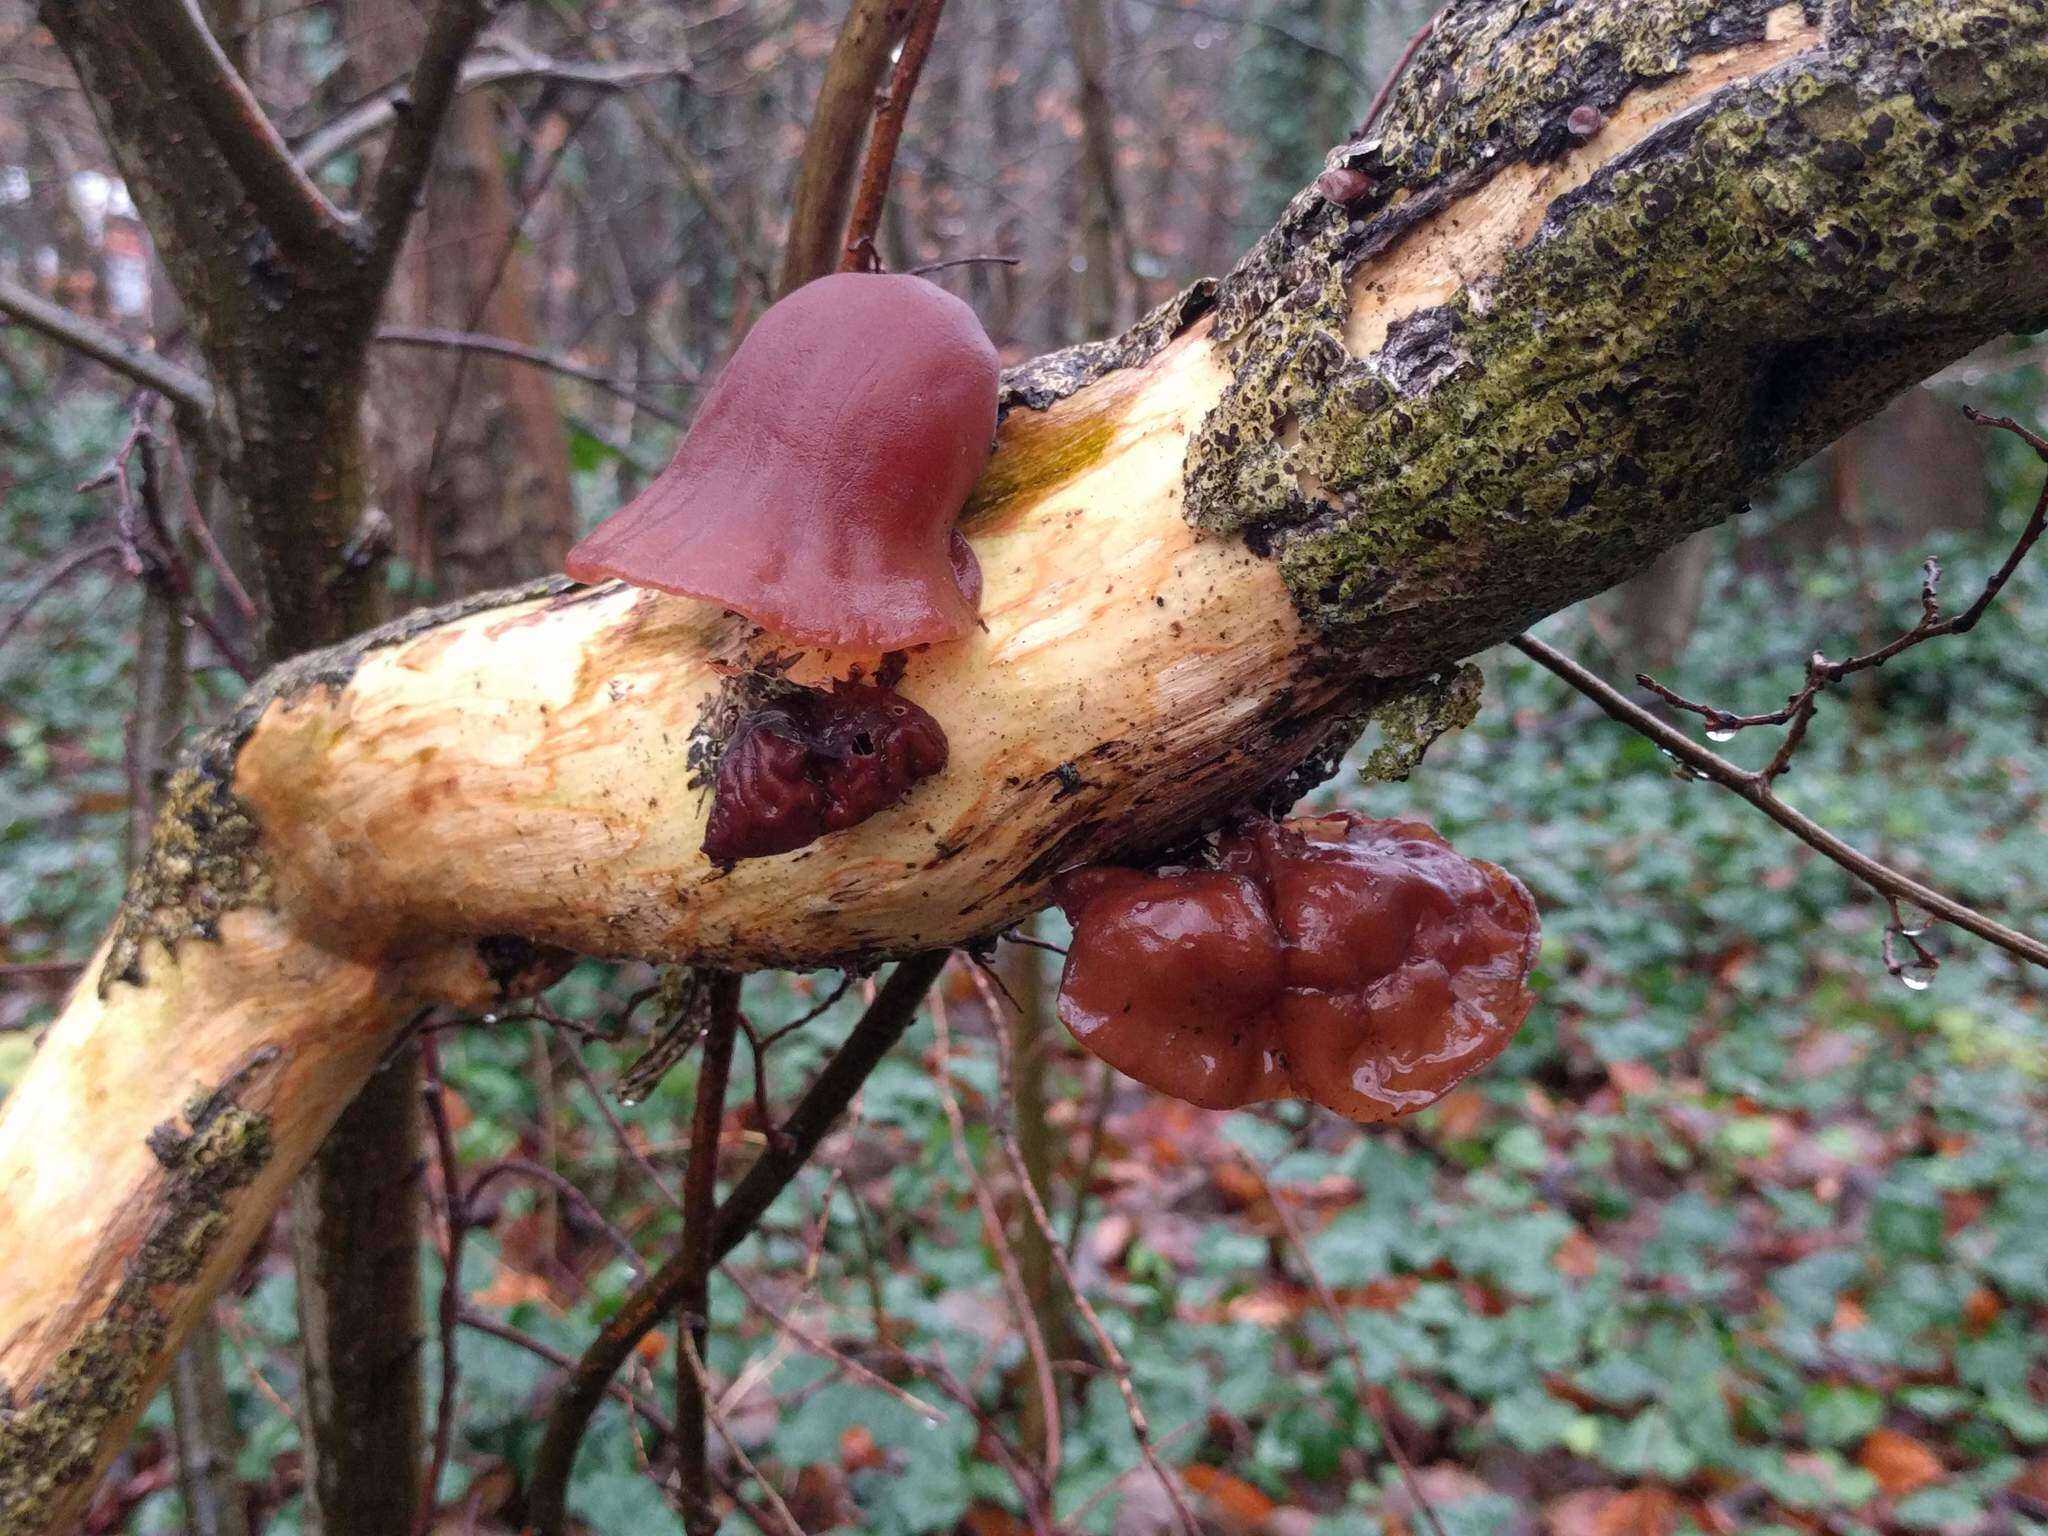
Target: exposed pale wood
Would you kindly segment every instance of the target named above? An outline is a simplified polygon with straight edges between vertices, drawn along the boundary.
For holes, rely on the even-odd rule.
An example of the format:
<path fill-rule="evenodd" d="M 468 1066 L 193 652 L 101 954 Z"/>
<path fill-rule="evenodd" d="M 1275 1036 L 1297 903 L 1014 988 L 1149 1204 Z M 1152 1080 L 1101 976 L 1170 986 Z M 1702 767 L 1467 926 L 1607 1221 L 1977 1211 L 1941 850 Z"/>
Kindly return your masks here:
<path fill-rule="evenodd" d="M 1358 671 L 1307 627 L 1277 563 L 1236 538 L 1197 535 L 1183 516 L 1185 452 L 1243 365 L 1205 319 L 1145 364 L 1113 373 L 1041 413 L 1013 411 L 968 527 L 987 577 L 984 632 L 912 657 L 901 689 L 943 721 L 954 753 L 948 770 L 872 821 L 791 855 L 713 870 L 698 852 L 706 806 L 684 760 L 692 728 L 727 673 L 763 658 L 772 643 L 704 604 L 614 588 L 531 599 L 447 622 L 367 653 L 338 686 L 314 685 L 274 702 L 238 752 L 231 787 L 260 827 L 269 888 L 260 903 L 228 912 L 218 940 L 145 950 L 142 984 L 83 982 L 0 1119 L 0 1376 L 22 1404 L 38 1386 L 74 1379 L 57 1357 L 100 1317 L 172 1192 L 144 1138 L 261 1052 L 276 1051 L 235 1090 L 240 1104 L 269 1116 L 274 1148 L 248 1187 L 225 1197 L 197 1268 L 150 1293 L 163 1322 L 72 1439 L 85 1464 L 108 1455 L 184 1325 L 262 1224 L 280 1189 L 418 1002 L 489 996 L 475 941 L 498 933 L 575 949 L 743 967 L 928 948 L 989 931 L 1033 909 L 1054 869 L 1175 834 L 1258 789 L 1312 749 L 1354 698 Z M 1364 262 L 1351 285 L 1348 344 L 1358 354 L 1417 309 L 1457 292 L 1480 318 L 1495 271 L 1544 241 L 1559 199 L 1637 148 L 1683 165 L 1682 138 L 1651 138 L 1725 88 L 1829 53 L 1789 7 L 1765 38 L 1712 52 L 1706 63 L 1637 91 L 1586 144 L 1558 159 L 1481 178 Z M 1975 249 L 1915 290 L 1940 306 L 1902 356 L 1958 355 L 1981 339 L 1985 313 L 2039 313 L 2048 285 Z M 1723 497 L 1768 472 L 1773 456 L 1719 419 L 1697 422 L 1673 460 Z M 1526 533 L 1481 523 L 1451 592 L 1418 591 L 1402 622 L 1440 626 L 1474 560 Z M 1819 395 L 1801 430 L 1842 418 L 1898 379 L 1899 358 L 1878 353 L 1863 388 Z M 1745 247 L 1739 274 L 1754 284 L 1813 269 L 1791 237 Z M 1614 327 L 1624 362 L 1653 348 L 1607 295 L 1588 321 L 1571 289 L 1550 294 L 1560 316 Z M 68 1467 L 18 1530 L 59 1529 L 85 1481 Z M 1516 614 L 1569 600 L 1581 573 L 1544 570 L 1542 589 L 1511 592 Z M 1705 519 L 1672 509 L 1669 526 L 1642 529 L 1640 563 Z M 20 1408 L 0 1412 L 0 1502 L 10 1491 L 7 1447 L 22 1444 Z M 1287 413 L 1254 396 L 1242 433 L 1285 434 Z M 814 681 L 875 658 L 808 655 L 794 675 Z M 1944 19 L 1899 3 L 1884 12 L 1940 32 Z M 2032 151 L 2011 161 L 2029 194 L 2042 174 Z M 1653 283 L 1656 247 L 1645 244 L 1633 273 Z M 1418 414 L 1441 408 L 1425 388 L 1407 402 Z M 1410 641 L 1399 656 L 1455 657 Z M 1419 94 L 1388 121 L 1423 116 Z M 1417 69 L 1446 67 L 1426 48 Z"/>

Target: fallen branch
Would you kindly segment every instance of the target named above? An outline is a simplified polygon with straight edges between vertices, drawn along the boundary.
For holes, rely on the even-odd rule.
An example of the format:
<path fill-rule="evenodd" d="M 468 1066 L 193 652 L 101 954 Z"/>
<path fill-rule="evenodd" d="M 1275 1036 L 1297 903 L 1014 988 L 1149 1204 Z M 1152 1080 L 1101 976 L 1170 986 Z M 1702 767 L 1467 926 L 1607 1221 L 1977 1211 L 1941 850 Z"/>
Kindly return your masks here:
<path fill-rule="evenodd" d="M 1428 699 L 1445 668 L 1638 569 L 1920 377 L 2048 310 L 2048 267 L 2012 257 L 2047 233 L 2048 143 L 2035 126 L 2048 83 L 2048 18 L 2017 0 L 1805 12 L 1725 3 L 1719 29 L 1657 8 L 1584 0 L 1498 27 L 1509 0 L 1477 0 L 1449 12 L 1368 142 L 1345 151 L 1373 188 L 1342 207 L 1309 190 L 1220 286 L 1192 288 L 1125 336 L 1044 358 L 1009 375 L 997 451 L 961 524 L 984 568 L 983 629 L 906 658 L 899 689 L 944 724 L 950 762 L 897 807 L 791 855 L 717 868 L 701 855 L 706 807 L 689 755 L 718 744 L 737 676 L 764 667 L 811 686 L 880 660 L 785 649 L 710 606 L 651 592 L 550 581 L 411 619 L 276 672 L 171 784 L 152 859 L 0 1117 L 0 1380 L 0 1520 L 26 1532 L 64 1529 L 183 1334 L 262 1229 L 289 1177 L 421 1006 L 495 1010 L 542 985 L 562 950 L 731 969 L 822 966 L 978 942 L 1037 909 L 1060 868 L 1171 845 L 1252 798 L 1283 799 L 1330 764 L 1374 707 Z M 108 0 L 90 14 L 133 44 L 136 81 L 156 67 Z M 74 55 L 101 60 L 99 37 L 67 19 L 52 28 Z M 1583 137 L 1567 121 L 1584 104 L 1601 118 Z"/>

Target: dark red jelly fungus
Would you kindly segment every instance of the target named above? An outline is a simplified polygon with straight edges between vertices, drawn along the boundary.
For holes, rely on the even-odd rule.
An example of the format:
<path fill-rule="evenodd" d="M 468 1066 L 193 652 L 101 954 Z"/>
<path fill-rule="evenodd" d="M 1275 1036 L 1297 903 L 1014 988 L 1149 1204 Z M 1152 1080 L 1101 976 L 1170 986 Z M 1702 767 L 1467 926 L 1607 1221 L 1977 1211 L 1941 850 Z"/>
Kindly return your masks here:
<path fill-rule="evenodd" d="M 953 525 L 990 455 L 996 419 L 998 356 L 970 307 L 921 277 L 843 272 L 812 281 L 762 314 L 714 385 L 670 464 L 643 492 L 574 547 L 564 568 L 579 581 L 621 578 L 629 583 L 714 601 L 800 643 L 878 652 L 961 637 L 975 625 L 980 571 Z"/>
<path fill-rule="evenodd" d="M 1353 168 L 1340 167 L 1327 170 L 1318 177 L 1315 184 L 1316 190 L 1328 201 L 1341 205 L 1348 206 L 1359 201 L 1371 193 L 1377 185 L 1375 179 L 1366 173 Z"/>
<path fill-rule="evenodd" d="M 1082 870 L 1060 878 L 1055 892 L 1075 928 L 1059 998 L 1059 1015 L 1085 1047 L 1134 1079 L 1204 1107 L 1229 1108 L 1276 1097 L 1305 1097 L 1356 1121 L 1382 1120 L 1423 1108 L 1498 1054 L 1526 1016 L 1533 1001 L 1525 983 L 1538 945 L 1536 909 L 1525 888 L 1504 870 L 1460 855 L 1424 824 L 1341 815 L 1286 823 L 1250 822 L 1219 841 L 1220 869 L 1156 875 L 1121 869 Z"/>
<path fill-rule="evenodd" d="M 1589 104 L 1582 104 L 1572 110 L 1567 119 L 1567 130 L 1578 138 L 1587 138 L 1598 132 L 1605 124 L 1606 118 L 1600 109 Z"/>
<path fill-rule="evenodd" d="M 703 852 L 720 864 L 790 852 L 828 833 L 854 826 L 901 799 L 916 782 L 943 770 L 949 750 L 943 730 L 929 713 L 886 687 L 839 682 L 829 691 L 805 690 L 752 711 L 741 719 L 718 762 Z"/>

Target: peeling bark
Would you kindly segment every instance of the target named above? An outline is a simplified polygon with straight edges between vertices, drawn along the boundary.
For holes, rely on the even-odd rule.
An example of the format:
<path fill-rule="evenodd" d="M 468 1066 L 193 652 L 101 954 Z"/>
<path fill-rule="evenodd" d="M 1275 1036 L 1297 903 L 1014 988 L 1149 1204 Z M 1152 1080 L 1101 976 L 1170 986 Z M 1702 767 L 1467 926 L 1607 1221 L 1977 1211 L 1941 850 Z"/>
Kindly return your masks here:
<path fill-rule="evenodd" d="M 0 1369 L 18 1407 L 0 1415 L 0 1508 L 33 1509 L 0 1530 L 42 1530 L 74 1504 L 129 1417 L 111 1398 L 55 1474 L 21 1414 L 112 1308 L 165 1182 L 144 1141 L 192 1083 L 218 1082 L 255 1045 L 277 1052 L 258 1105 L 274 1121 L 269 1159 L 226 1206 L 203 1266 L 148 1293 L 162 1325 L 121 1365 L 138 1391 L 412 1006 L 498 995 L 487 958 L 561 948 L 739 968 L 869 959 L 965 940 L 1028 914 L 1060 867 L 1172 841 L 1294 773 L 1314 773 L 1377 705 L 1417 739 L 1470 702 L 1457 659 L 1642 566 L 1905 383 L 1989 337 L 2048 317 L 2048 269 L 2021 254 L 2048 234 L 2048 20 L 2027 0 L 1872 1 L 1767 11 L 1748 0 L 1581 1 L 1544 10 L 1477 0 L 1454 7 L 1374 136 L 1332 157 L 1375 178 L 1375 192 L 1346 210 L 1306 193 L 1210 299 L 1197 295 L 1126 343 L 1075 350 L 1012 375 L 997 455 L 965 522 L 986 574 L 983 632 L 909 656 L 901 686 L 945 724 L 952 764 L 879 817 L 798 852 L 719 871 L 700 855 L 706 796 L 690 784 L 692 735 L 735 671 L 769 667 L 815 683 L 879 658 L 799 654 L 706 605 L 646 592 L 549 584 L 418 617 L 275 676 L 197 757 L 185 804 L 254 828 L 221 912 L 187 923 L 189 883 L 158 872 L 124 920 L 138 963 L 82 984 L 0 1119 L 0 1272 Z M 172 811 L 160 839 L 175 854 L 191 840 Z"/>

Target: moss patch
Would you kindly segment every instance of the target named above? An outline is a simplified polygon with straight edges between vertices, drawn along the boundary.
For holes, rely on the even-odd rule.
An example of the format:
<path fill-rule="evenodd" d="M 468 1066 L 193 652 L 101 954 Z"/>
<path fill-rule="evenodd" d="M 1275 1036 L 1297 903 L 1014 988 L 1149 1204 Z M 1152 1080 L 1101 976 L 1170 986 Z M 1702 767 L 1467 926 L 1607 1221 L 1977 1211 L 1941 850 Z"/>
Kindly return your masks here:
<path fill-rule="evenodd" d="M 157 1301 L 158 1290 L 188 1286 L 199 1274 L 229 1224 L 225 1208 L 231 1196 L 253 1180 L 269 1160 L 273 1146 L 269 1117 L 240 1107 L 235 1098 L 250 1075 L 275 1057 L 265 1051 L 217 1089 L 197 1096 L 185 1108 L 186 1127 L 160 1126 L 149 1136 L 150 1149 L 164 1169 L 164 1186 L 155 1201 L 160 1210 L 100 1316 L 84 1327 L 32 1390 L 18 1396 L 0 1382 L 0 1536 L 20 1536 L 45 1529 L 62 1494 L 91 1476 L 111 1428 L 139 1405 L 170 1323 Z"/>
<path fill-rule="evenodd" d="M 1746 0 L 1660 0 L 1528 17 L 1519 7 L 1469 7 L 1420 55 L 1385 131 L 1332 157 L 1376 178 L 1374 193 L 1347 209 L 1306 192 L 1219 292 L 1218 334 L 1227 337 L 1235 382 L 1189 445 L 1189 518 L 1277 553 L 1298 609 L 1375 676 L 1407 675 L 1471 653 L 1624 576 L 1685 535 L 1729 515 L 1752 489 L 1976 342 L 2036 322 L 2048 308 L 2048 274 L 2025 253 L 2048 234 L 2048 41 L 2028 0 L 1925 6 L 1903 0 L 1830 10 L 1827 52 L 1721 93 L 1715 106 L 1665 125 L 1552 206 L 1535 240 L 1446 304 L 1404 317 L 1372 356 L 1353 359 L 1342 345 L 1351 278 L 1416 224 L 1513 162 L 1553 159 L 1573 143 L 1566 119 L 1581 104 L 1610 113 L 1630 91 L 1677 73 L 1691 57 L 1762 35 L 1766 7 Z"/>
<path fill-rule="evenodd" d="M 116 981 L 139 985 L 143 977 L 142 958 L 146 941 L 154 939 L 171 952 L 184 938 L 217 938 L 220 917 L 229 910 L 267 900 L 270 886 L 260 847 L 260 829 L 245 804 L 222 781 L 191 767 L 180 770 L 168 784 L 149 850 L 132 879 L 114 924 L 109 954 L 97 983 L 102 999 Z"/>

